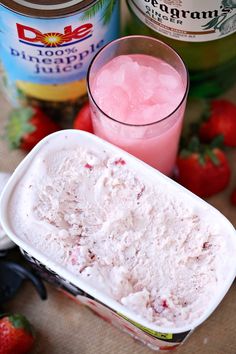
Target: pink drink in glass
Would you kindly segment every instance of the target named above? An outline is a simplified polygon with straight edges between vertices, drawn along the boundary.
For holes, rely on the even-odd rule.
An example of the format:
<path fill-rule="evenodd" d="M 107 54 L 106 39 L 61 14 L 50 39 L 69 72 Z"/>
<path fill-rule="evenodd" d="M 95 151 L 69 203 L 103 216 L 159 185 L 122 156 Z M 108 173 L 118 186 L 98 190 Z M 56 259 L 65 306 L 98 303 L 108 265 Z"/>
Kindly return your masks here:
<path fill-rule="evenodd" d="M 145 54 L 123 54 L 115 56 L 109 60 L 90 78 L 89 86 L 91 103 L 92 118 L 95 134 L 108 141 L 120 147 L 166 174 L 171 175 L 174 167 L 185 107 L 187 79 L 183 80 L 180 73 L 172 66 L 161 58 Z"/>

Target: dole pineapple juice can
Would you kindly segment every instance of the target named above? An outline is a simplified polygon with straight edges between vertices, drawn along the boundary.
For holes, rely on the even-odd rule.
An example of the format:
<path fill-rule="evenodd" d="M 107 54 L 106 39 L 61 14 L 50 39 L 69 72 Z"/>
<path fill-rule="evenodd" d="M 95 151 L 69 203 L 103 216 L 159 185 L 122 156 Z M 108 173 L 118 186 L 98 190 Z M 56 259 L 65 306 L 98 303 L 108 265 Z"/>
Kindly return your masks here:
<path fill-rule="evenodd" d="M 53 117 L 70 119 L 75 115 L 86 96 L 86 76 L 88 67 L 92 59 L 99 49 L 110 41 L 116 39 L 119 35 L 119 0 L 66 0 L 62 1 L 58 0 L 2 0 L 0 6 L 0 71 L 2 87 L 13 106 L 37 106 Z"/>

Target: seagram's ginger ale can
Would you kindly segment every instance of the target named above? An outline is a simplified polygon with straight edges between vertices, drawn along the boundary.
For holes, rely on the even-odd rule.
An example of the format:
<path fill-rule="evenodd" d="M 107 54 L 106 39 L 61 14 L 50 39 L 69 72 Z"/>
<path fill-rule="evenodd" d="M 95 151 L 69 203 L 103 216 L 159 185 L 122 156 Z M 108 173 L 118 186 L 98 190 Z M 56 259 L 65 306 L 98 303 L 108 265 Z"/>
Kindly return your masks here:
<path fill-rule="evenodd" d="M 110 41 L 116 39 L 119 35 L 119 0 L 13 0 L 2 0 L 0 6 L 0 67 L 3 89 L 10 101 L 14 107 L 27 106 L 38 106 L 51 116 L 55 118 L 71 119 L 76 114 L 86 95 L 86 76 L 88 67 L 92 59 L 99 49 Z"/>
<path fill-rule="evenodd" d="M 145 0 L 126 0 L 130 10 L 130 18 L 127 24 L 126 30 L 126 34 L 139 34 L 152 36 L 165 42 L 176 50 L 185 62 L 188 68 L 190 76 L 190 95 L 203 98 L 217 96 L 223 93 L 236 83 L 236 0 Z"/>

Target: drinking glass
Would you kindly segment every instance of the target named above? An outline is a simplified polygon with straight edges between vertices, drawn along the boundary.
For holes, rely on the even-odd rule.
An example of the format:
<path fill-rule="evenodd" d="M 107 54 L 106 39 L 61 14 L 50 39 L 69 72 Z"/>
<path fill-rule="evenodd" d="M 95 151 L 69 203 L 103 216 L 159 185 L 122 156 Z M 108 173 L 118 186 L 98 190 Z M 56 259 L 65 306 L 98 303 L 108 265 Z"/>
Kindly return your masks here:
<path fill-rule="evenodd" d="M 111 42 L 101 49 L 94 58 L 89 67 L 87 78 L 87 83 L 93 127 L 96 135 L 127 151 L 165 174 L 171 176 L 174 169 L 175 163 L 182 126 L 189 86 L 189 79 L 186 67 L 180 56 L 168 45 L 154 38 L 145 36 L 136 35 L 134 36 L 127 36 Z M 184 90 L 182 99 L 178 105 L 165 117 L 153 117 L 153 122 L 145 124 L 140 116 L 140 124 L 130 124 L 106 114 L 96 101 L 93 90 L 93 83 L 97 74 L 102 68 L 106 64 L 114 58 L 121 55 L 131 55 L 133 54 L 143 54 L 160 59 L 172 66 L 179 74 L 182 79 Z M 107 100 L 110 100 L 108 94 Z"/>

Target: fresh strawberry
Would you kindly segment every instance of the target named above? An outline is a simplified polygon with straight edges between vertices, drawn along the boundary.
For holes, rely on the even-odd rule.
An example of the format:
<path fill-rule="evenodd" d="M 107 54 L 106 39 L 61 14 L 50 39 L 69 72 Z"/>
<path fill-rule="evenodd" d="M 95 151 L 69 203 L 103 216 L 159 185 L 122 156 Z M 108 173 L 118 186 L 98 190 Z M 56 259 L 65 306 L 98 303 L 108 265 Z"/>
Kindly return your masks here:
<path fill-rule="evenodd" d="M 80 110 L 75 118 L 73 125 L 73 128 L 93 133 L 93 128 L 92 124 L 91 115 L 90 109 L 89 102 L 86 102 Z"/>
<path fill-rule="evenodd" d="M 228 146 L 232 146 L 232 147 L 236 146 L 236 105 L 226 100 L 215 100 L 210 103 L 209 109 L 205 113 L 203 122 L 200 127 L 199 132 L 200 137 L 202 141 L 209 142 L 215 137 L 219 135 L 223 135 L 224 139 L 224 144 Z"/>
<path fill-rule="evenodd" d="M 230 198 L 231 204 L 235 206 L 236 206 L 236 187 L 232 192 Z"/>
<path fill-rule="evenodd" d="M 221 191 L 226 188 L 229 182 L 231 173 L 227 159 L 223 151 L 215 146 L 217 145 L 214 140 L 211 145 L 201 145 L 197 137 L 193 137 L 190 142 L 187 149 L 182 150 L 177 159 L 177 164 L 178 172 L 177 181 L 192 192 L 201 197 L 208 197 Z"/>
<path fill-rule="evenodd" d="M 24 354 L 29 352 L 33 346 L 34 341 L 34 337 L 33 330 L 30 324 L 27 319 L 23 316 L 18 314 L 13 314 L 15 315 L 3 316 L 0 320 L 0 354 Z"/>
<path fill-rule="evenodd" d="M 60 127 L 38 108 L 33 109 L 28 107 L 29 108 L 14 109 L 10 114 L 9 121 L 6 128 L 7 138 L 9 142 L 10 148 L 14 149 L 19 148 L 26 151 L 30 151 L 39 141 L 48 135 L 56 131 L 60 130 Z"/>

